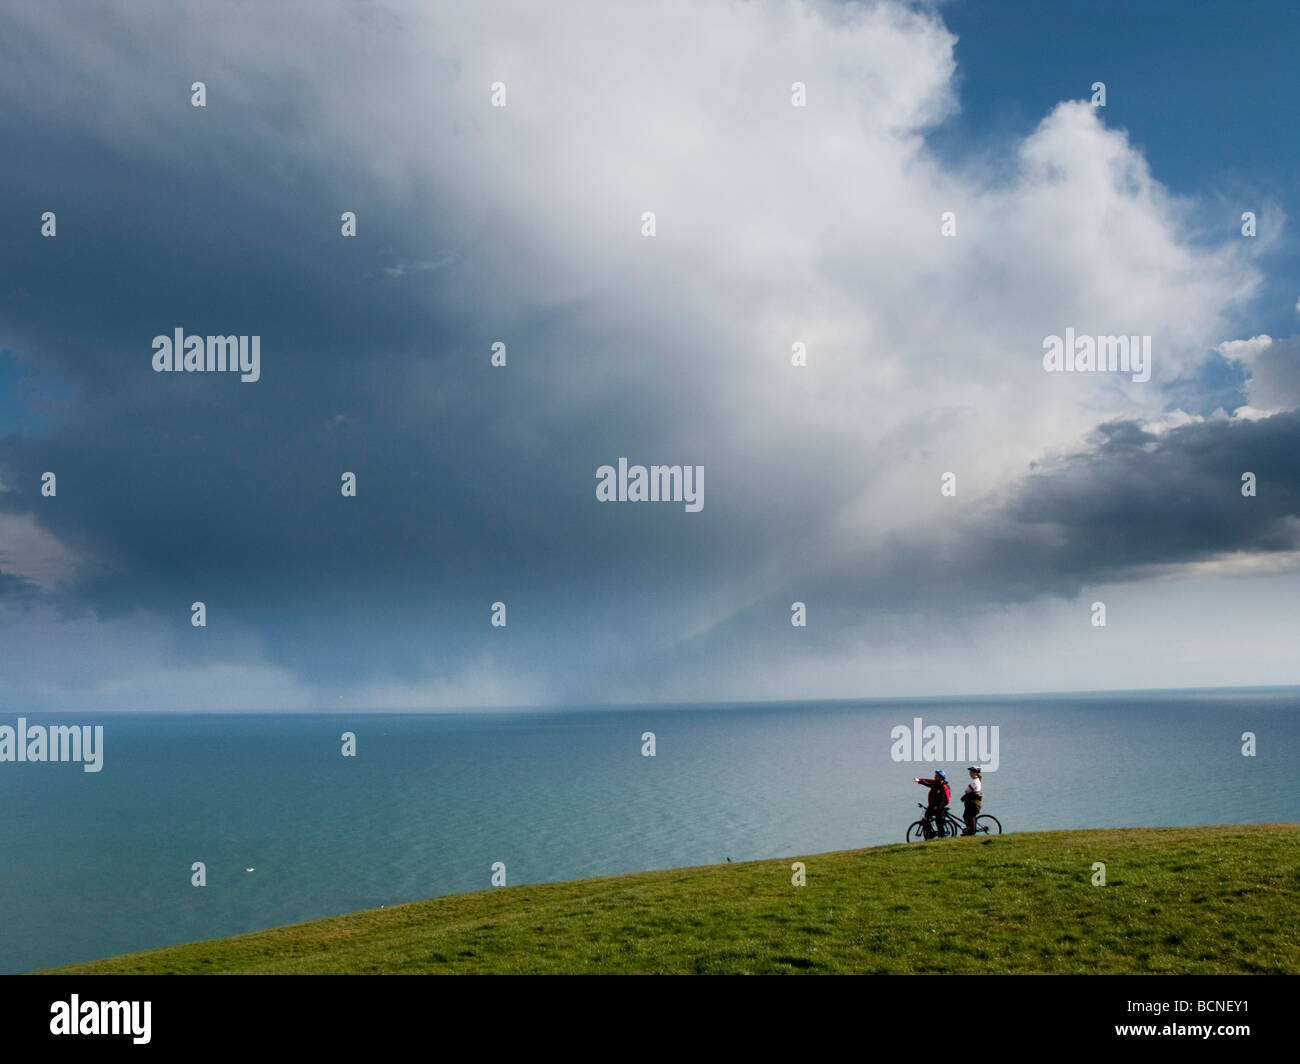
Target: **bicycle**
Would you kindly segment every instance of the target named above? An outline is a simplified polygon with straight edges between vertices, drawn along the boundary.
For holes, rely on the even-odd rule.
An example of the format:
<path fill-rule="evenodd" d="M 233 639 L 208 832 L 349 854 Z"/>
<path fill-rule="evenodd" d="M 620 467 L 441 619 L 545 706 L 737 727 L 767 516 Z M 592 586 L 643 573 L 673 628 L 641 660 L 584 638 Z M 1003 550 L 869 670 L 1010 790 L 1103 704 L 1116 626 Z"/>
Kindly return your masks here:
<path fill-rule="evenodd" d="M 941 836 L 936 832 L 929 816 L 927 815 L 909 825 L 906 836 L 906 842 L 929 840 L 939 837 L 954 837 L 962 835 L 965 831 L 965 824 L 949 813 L 945 817 L 946 832 Z M 1002 826 L 995 816 L 980 813 L 975 819 L 975 834 L 1002 834 Z M 925 810 L 928 806 L 917 802 L 918 808 Z"/>

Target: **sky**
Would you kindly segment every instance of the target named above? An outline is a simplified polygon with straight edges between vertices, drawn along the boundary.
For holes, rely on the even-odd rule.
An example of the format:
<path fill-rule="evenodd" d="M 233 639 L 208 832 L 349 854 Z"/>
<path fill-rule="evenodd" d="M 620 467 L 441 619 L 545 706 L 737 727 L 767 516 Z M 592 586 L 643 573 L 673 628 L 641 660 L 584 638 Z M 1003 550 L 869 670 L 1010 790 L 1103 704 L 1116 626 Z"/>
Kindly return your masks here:
<path fill-rule="evenodd" d="M 1300 164 L 1294 50 L 1300 11 L 1286 3 L 668 3 L 659 5 L 110 3 L 76 10 L 21 0 L 0 12 L 0 705 L 6 712 L 347 710 L 849 698 L 1300 683 L 1300 261 L 1292 223 Z M 154 371 L 155 338 L 184 333 L 259 337 L 260 375 Z M 703 467 L 703 504 L 598 500 L 599 470 L 619 463 Z M 1069 335 L 1150 337 L 1150 374 L 1046 371 L 1045 342 Z"/>

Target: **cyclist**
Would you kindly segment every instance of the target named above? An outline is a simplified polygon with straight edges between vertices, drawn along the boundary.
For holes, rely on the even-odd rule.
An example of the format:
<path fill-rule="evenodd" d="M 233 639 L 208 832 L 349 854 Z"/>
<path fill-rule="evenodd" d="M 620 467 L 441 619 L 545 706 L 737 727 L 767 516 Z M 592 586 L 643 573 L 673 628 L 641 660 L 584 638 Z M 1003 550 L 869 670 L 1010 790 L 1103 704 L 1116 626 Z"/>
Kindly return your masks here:
<path fill-rule="evenodd" d="M 975 835 L 975 825 L 976 817 L 980 812 L 983 794 L 982 789 L 982 772 L 977 766 L 969 766 L 970 783 L 961 797 L 964 808 L 963 819 L 965 823 L 964 835 Z"/>
<path fill-rule="evenodd" d="M 937 836 L 942 837 L 946 834 L 946 820 L 950 799 L 950 792 L 945 773 L 938 769 L 932 779 L 914 778 L 915 782 L 929 787 L 928 803 L 925 813 L 925 817 L 932 820 Z"/>

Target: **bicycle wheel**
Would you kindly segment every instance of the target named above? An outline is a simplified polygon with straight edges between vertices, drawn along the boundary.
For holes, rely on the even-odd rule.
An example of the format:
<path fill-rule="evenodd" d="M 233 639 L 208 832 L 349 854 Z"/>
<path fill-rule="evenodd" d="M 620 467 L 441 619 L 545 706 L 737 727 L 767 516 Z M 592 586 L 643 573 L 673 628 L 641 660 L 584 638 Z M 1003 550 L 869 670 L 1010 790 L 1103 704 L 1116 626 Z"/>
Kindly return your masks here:
<path fill-rule="evenodd" d="M 946 822 L 949 837 L 957 837 L 961 836 L 965 829 L 964 823 L 949 815 Z"/>
<path fill-rule="evenodd" d="M 923 841 L 928 837 L 925 832 L 925 826 L 923 821 L 919 820 L 912 823 L 907 830 L 906 841 L 909 843 L 915 841 Z"/>
<path fill-rule="evenodd" d="M 987 814 L 982 814 L 976 817 L 976 829 L 977 833 L 997 834 L 998 835 L 1002 834 L 1002 827 L 999 821 L 994 816 Z"/>

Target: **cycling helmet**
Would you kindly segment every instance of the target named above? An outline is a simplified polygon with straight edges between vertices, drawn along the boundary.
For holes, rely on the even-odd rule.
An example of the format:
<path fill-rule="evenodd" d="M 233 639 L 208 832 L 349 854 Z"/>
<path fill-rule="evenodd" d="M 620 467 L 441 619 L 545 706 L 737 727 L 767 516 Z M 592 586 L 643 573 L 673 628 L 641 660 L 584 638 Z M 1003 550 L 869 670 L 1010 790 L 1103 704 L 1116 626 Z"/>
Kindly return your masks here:
<path fill-rule="evenodd" d="M 946 775 L 941 769 L 936 772 L 936 778 L 946 781 Z"/>

